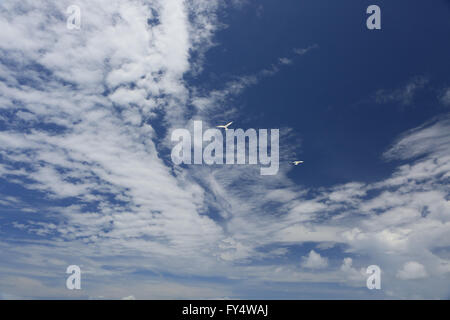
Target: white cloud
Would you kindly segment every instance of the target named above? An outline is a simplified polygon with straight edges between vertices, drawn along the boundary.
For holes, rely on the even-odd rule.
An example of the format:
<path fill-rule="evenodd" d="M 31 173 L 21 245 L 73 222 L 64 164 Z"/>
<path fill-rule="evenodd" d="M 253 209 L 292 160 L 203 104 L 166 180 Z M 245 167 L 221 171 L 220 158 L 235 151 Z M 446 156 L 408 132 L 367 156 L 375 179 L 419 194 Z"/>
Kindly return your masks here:
<path fill-rule="evenodd" d="M 404 105 L 410 105 L 413 101 L 414 98 L 418 91 L 422 90 L 428 83 L 429 79 L 423 76 L 419 76 L 411 79 L 407 84 L 400 88 L 393 91 L 385 90 L 380 90 L 376 93 L 375 97 L 376 103 L 382 103 L 399 102 Z"/>
<path fill-rule="evenodd" d="M 352 284 L 356 284 L 357 286 L 361 286 L 367 278 L 367 274 L 366 274 L 364 269 L 357 270 L 357 269 L 353 267 L 353 259 L 348 257 L 344 258 L 342 264 L 340 268 L 341 274 L 342 272 L 342 277 Z"/>
<path fill-rule="evenodd" d="M 294 53 L 298 55 L 303 55 L 314 49 L 318 48 L 320 47 L 316 44 L 310 46 L 309 47 L 303 48 L 298 48 L 294 49 Z"/>
<path fill-rule="evenodd" d="M 399 278 L 403 280 L 410 280 L 417 279 L 426 278 L 428 275 L 425 268 L 422 264 L 419 263 L 414 261 L 411 261 L 404 264 L 402 269 L 398 271 L 397 276 Z"/>
<path fill-rule="evenodd" d="M 443 115 L 432 120 L 417 128 L 411 130 L 407 132 L 401 137 L 395 143 L 384 155 L 387 159 L 408 159 L 424 155 L 430 155 L 439 156 L 443 161 L 448 154 L 448 152 L 450 145 L 450 131 L 448 130 L 450 127 L 450 115 Z"/>
<path fill-rule="evenodd" d="M 301 266 L 304 268 L 315 269 L 322 269 L 327 267 L 328 265 L 328 259 L 324 257 L 323 257 L 318 253 L 317 253 L 313 250 L 311 250 L 308 256 L 303 257 L 302 260 Z"/>
<path fill-rule="evenodd" d="M 385 158 L 409 161 L 396 169 L 393 175 L 374 183 L 353 182 L 328 188 L 310 189 L 296 185 L 287 175 L 293 166 L 282 167 L 278 176 L 262 178 L 254 167 L 173 168 L 166 163 L 160 148 L 167 137 L 159 136 L 155 127 L 185 126 L 192 118 L 187 116 L 188 105 L 193 104 L 198 112 L 192 117 L 203 117 L 216 107 L 222 117 L 239 110 L 227 107 L 230 98 L 278 71 L 282 60 L 258 73 L 229 81 L 222 89 L 206 92 L 188 86 L 182 76 L 187 72 L 200 72 L 204 52 L 213 45 L 212 36 L 217 28 L 217 1 L 185 1 L 177 0 L 145 1 L 81 1 L 83 21 L 81 31 L 68 31 L 65 26 L 66 1 L 4 1 L 0 7 L 0 50 L 10 63 L 0 65 L 1 107 L 17 115 L 0 134 L 1 178 L 37 192 L 43 204 L 23 221 L 14 221 L 11 226 L 39 237 L 35 240 L 23 239 L 19 246 L 5 238 L 1 243 L 0 285 L 8 295 L 27 296 L 31 291 L 42 297 L 71 297 L 65 288 L 59 288 L 61 270 L 67 265 L 79 262 L 85 275 L 95 284 L 88 295 L 119 299 L 132 293 L 139 298 L 204 298 L 234 295 L 230 287 L 215 282 L 204 285 L 166 281 L 158 276 L 147 282 L 133 278 L 137 271 L 199 277 L 220 277 L 254 282 L 271 280 L 333 282 L 365 286 L 364 276 L 352 266 L 375 261 L 383 266 L 384 287 L 393 286 L 398 297 L 409 290 L 396 277 L 397 266 L 413 261 L 427 265 L 427 274 L 433 281 L 424 284 L 424 292 L 431 287 L 443 297 L 448 294 L 449 260 L 444 251 L 450 246 L 448 183 L 450 169 L 449 120 L 443 117 L 406 133 L 385 153 Z M 341 268 L 328 264 L 328 259 L 313 251 L 303 259 L 302 266 L 313 270 L 301 272 L 291 265 L 258 265 L 259 261 L 286 254 L 286 245 L 298 246 L 306 242 L 344 247 L 346 258 Z M 410 101 L 426 81 L 415 80 L 413 84 L 387 95 L 396 101 Z M 4 199 L 1 205 L 28 209 L 26 199 Z M 25 133 L 11 125 L 12 121 L 29 121 L 34 125 Z M 295 51 L 300 56 L 316 46 Z M 198 60 L 192 61 L 191 52 L 198 52 Z M 115 284 L 118 273 L 126 280 Z M 241 262 L 255 263 L 251 267 L 241 266 Z M 155 20 L 159 22 L 148 26 L 147 20 Z M 405 265 L 403 272 L 410 272 L 411 266 Z M 165 115 L 162 121 L 157 115 L 160 111 Z"/>
<path fill-rule="evenodd" d="M 210 35 L 203 30 L 214 23 L 203 10 L 212 10 L 215 2 L 169 0 L 165 1 L 136 1 L 132 3 L 96 1 L 79 2 L 82 12 L 82 30 L 68 31 L 65 26 L 65 2 L 54 2 L 51 11 L 45 1 L 17 3 L 10 1 L 1 2 L 1 10 L 11 13 L 0 18 L 0 24 L 6 27 L 0 33 L 3 53 L 12 63 L 2 66 L 2 74 L 7 80 L 0 85 L 0 90 L 10 109 L 21 108 L 17 116 L 28 121 L 31 114 L 41 122 L 27 134 L 11 130 L 1 131 L 1 154 L 15 165 L 2 167 L 4 177 L 8 176 L 28 188 L 45 192 L 47 197 L 55 199 L 75 198 L 77 205 L 63 208 L 54 207 L 48 214 L 59 213 L 57 227 L 49 231 L 48 226 L 40 224 L 42 231 L 31 225 L 28 231 L 39 234 L 51 234 L 66 240 L 89 239 L 107 247 L 139 250 L 177 257 L 198 252 L 208 255 L 209 243 L 217 244 L 223 238 L 221 228 L 209 217 L 200 214 L 205 190 L 174 175 L 158 156 L 154 141 L 156 137 L 151 122 L 156 108 L 169 108 L 167 122 L 178 118 L 186 104 L 187 90 L 182 80 L 183 74 L 190 70 L 189 53 Z M 43 123 L 61 126 L 61 133 L 56 134 L 39 127 Z M 159 24 L 152 26 L 147 25 L 147 20 L 154 17 L 151 8 L 157 11 Z M 18 84 L 15 80 L 19 74 L 33 85 Z M 191 24 L 188 18 L 190 9 L 199 20 Z M 13 33 L 18 33 L 20 41 L 7 41 Z M 139 237 L 153 238 L 151 242 L 137 241 Z M 38 65 L 42 72 L 29 68 L 31 64 Z M 123 201 L 126 205 L 117 205 L 115 201 Z M 16 169 L 24 166 L 28 169 L 20 171 Z"/>
<path fill-rule="evenodd" d="M 441 98 L 442 103 L 447 106 L 450 106 L 450 88 L 449 88 L 447 89 L 446 89 Z"/>
<path fill-rule="evenodd" d="M 281 64 L 286 65 L 292 64 L 292 60 L 288 58 L 282 57 L 284 58 L 280 58 L 279 61 Z"/>

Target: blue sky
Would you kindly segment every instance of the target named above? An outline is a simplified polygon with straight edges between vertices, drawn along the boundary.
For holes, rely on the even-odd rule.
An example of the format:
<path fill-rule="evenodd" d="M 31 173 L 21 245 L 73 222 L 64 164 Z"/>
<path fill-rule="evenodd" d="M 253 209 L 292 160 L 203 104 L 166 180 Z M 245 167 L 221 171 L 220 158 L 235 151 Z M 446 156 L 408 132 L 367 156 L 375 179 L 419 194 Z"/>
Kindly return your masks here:
<path fill-rule="evenodd" d="M 450 207 L 449 196 L 450 162 L 450 1 L 358 1 L 240 0 L 41 1 L 2 1 L 0 9 L 0 298 L 73 299 L 120 299 L 126 297 L 141 299 L 338 299 L 406 298 L 448 299 L 450 295 Z M 192 128 L 193 119 L 211 127 L 233 121 L 233 128 L 280 128 L 280 170 L 276 176 L 261 176 L 256 166 L 175 166 L 170 159 L 170 133 L 177 128 Z M 70 265 L 79 265 L 82 271 L 82 291 L 67 291 L 65 269 Z M 374 3 L 381 7 L 382 30 L 366 29 L 366 8 Z M 81 8 L 81 30 L 66 29 L 66 8 L 73 3 Z M 382 290 L 367 290 L 367 266 L 378 265 L 382 271 Z M 297 158 L 306 161 L 299 167 L 289 163 Z"/>

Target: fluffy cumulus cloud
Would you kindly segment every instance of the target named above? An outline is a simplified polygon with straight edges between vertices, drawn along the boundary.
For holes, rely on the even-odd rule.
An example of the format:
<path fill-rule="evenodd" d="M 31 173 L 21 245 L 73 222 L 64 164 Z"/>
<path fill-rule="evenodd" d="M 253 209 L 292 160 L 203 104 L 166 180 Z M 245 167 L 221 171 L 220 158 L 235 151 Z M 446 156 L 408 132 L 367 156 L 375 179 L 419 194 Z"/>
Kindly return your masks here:
<path fill-rule="evenodd" d="M 311 250 L 308 256 L 303 257 L 302 265 L 303 268 L 318 269 L 326 268 L 328 265 L 328 260 L 320 255 L 321 254 L 317 253 L 313 250 Z"/>
<path fill-rule="evenodd" d="M 424 278 L 428 276 L 425 268 L 422 264 L 414 261 L 410 261 L 410 262 L 405 263 L 402 269 L 398 271 L 397 276 L 398 278 L 406 280 L 411 279 L 417 279 Z"/>
<path fill-rule="evenodd" d="M 403 134 L 384 155 L 385 160 L 398 163 L 395 173 L 383 180 L 369 184 L 358 181 L 327 188 L 308 189 L 297 185 L 287 176 L 291 167 L 282 166 L 277 176 L 260 177 L 258 167 L 176 167 L 168 160 L 167 141 L 172 128 L 189 126 L 194 116 L 209 121 L 208 109 L 220 109 L 227 98 L 277 70 L 269 69 L 254 77 L 244 77 L 220 90 L 200 94 L 182 78 L 188 72 L 201 72 L 205 51 L 214 45 L 213 34 L 221 26 L 216 17 L 219 4 L 212 0 L 190 0 L 78 1 L 82 14 L 81 30 L 67 30 L 65 10 L 71 3 L 67 1 L 3 1 L 0 5 L 0 177 L 8 188 L 28 191 L 10 196 L 2 187 L 1 207 L 6 214 L 2 217 L 0 297 L 29 297 L 150 298 L 206 298 L 241 297 L 247 285 L 257 291 L 267 283 L 337 283 L 358 289 L 365 288 L 364 267 L 375 263 L 383 269 L 383 286 L 391 296 L 441 298 L 448 296 L 450 273 L 450 208 L 448 183 L 450 178 L 450 119 L 442 117 Z M 60 287 L 67 265 L 79 264 L 83 271 L 83 292 L 72 292 Z M 393 99 L 408 101 L 425 82 L 421 80 L 392 95 Z M 411 287 L 410 280 L 420 279 L 421 287 Z M 317 246 L 314 250 L 304 248 L 305 244 Z M 279 60 L 278 68 L 289 60 Z"/>

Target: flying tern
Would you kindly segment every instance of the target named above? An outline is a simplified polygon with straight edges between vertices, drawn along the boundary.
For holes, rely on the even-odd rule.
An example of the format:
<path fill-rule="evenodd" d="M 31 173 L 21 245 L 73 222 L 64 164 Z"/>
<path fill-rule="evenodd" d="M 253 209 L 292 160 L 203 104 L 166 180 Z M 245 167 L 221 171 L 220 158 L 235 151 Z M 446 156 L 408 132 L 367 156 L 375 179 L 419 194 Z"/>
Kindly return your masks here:
<path fill-rule="evenodd" d="M 229 123 L 225 125 L 220 125 L 216 127 L 218 128 L 225 128 L 223 129 L 228 130 L 228 127 L 234 122 L 229 122 Z"/>

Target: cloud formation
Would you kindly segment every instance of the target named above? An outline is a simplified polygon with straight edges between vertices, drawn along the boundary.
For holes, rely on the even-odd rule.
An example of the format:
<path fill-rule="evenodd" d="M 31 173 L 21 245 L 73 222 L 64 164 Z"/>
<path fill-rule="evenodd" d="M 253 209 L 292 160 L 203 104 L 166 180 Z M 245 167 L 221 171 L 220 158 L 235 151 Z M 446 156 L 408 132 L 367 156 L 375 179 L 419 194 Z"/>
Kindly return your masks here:
<path fill-rule="evenodd" d="M 442 103 L 447 106 L 450 106 L 450 88 L 449 88 L 445 90 L 441 98 Z"/>
<path fill-rule="evenodd" d="M 411 79 L 407 84 L 400 88 L 392 91 L 390 90 L 378 90 L 375 96 L 376 103 L 387 103 L 398 102 L 404 105 L 410 105 L 413 101 L 414 98 L 418 91 L 422 90 L 429 82 L 428 78 L 423 76 L 419 76 Z"/>
<path fill-rule="evenodd" d="M 409 279 L 423 278 L 424 282 L 417 295 L 428 298 L 443 298 L 449 294 L 450 204 L 448 198 L 450 173 L 450 121 L 446 115 L 405 133 L 384 153 L 384 160 L 399 163 L 392 175 L 373 183 L 357 181 L 325 188 L 307 188 L 296 184 L 288 177 L 292 166 L 283 166 L 276 177 L 261 177 L 255 167 L 175 167 L 168 161 L 167 144 L 168 134 L 172 128 L 189 126 L 196 117 L 212 123 L 211 110 L 226 112 L 225 103 L 264 77 L 275 74 L 288 60 L 280 60 L 255 75 L 244 76 L 227 83 L 224 88 L 203 92 L 185 81 L 184 74 L 201 72 L 205 52 L 214 45 L 213 34 L 221 25 L 217 20 L 219 2 L 208 0 L 102 1 L 78 1 L 82 11 L 82 30 L 67 30 L 64 11 L 71 3 L 64 1 L 4 1 L 0 5 L 0 106 L 0 179 L 26 192 L 10 195 L 4 189 L 0 204 L 9 215 L 1 229 L 0 297 L 18 297 L 115 298 L 199 298 L 242 297 L 246 285 L 254 285 L 257 292 L 267 283 L 338 283 L 353 288 L 365 288 L 365 280 L 360 270 L 371 264 L 379 264 L 387 280 L 384 285 L 394 297 L 410 297 Z M 88 293 L 72 293 L 59 286 L 62 271 L 70 264 L 81 265 Z M 380 101 L 400 101 L 407 104 L 426 83 L 426 79 L 416 79 L 400 91 L 384 92 Z M 300 56 L 317 46 L 295 51 Z M 314 250 L 304 248 L 305 244 L 314 245 Z"/>
<path fill-rule="evenodd" d="M 301 266 L 304 268 L 315 269 L 322 269 L 327 267 L 328 265 L 328 260 L 320 255 L 321 254 L 317 253 L 313 250 L 311 250 L 308 256 L 303 257 Z"/>
<path fill-rule="evenodd" d="M 410 262 L 405 263 L 402 269 L 398 271 L 397 276 L 399 278 L 404 280 L 419 279 L 427 277 L 428 275 L 425 268 L 422 264 L 419 263 L 414 261 L 410 261 Z"/>

